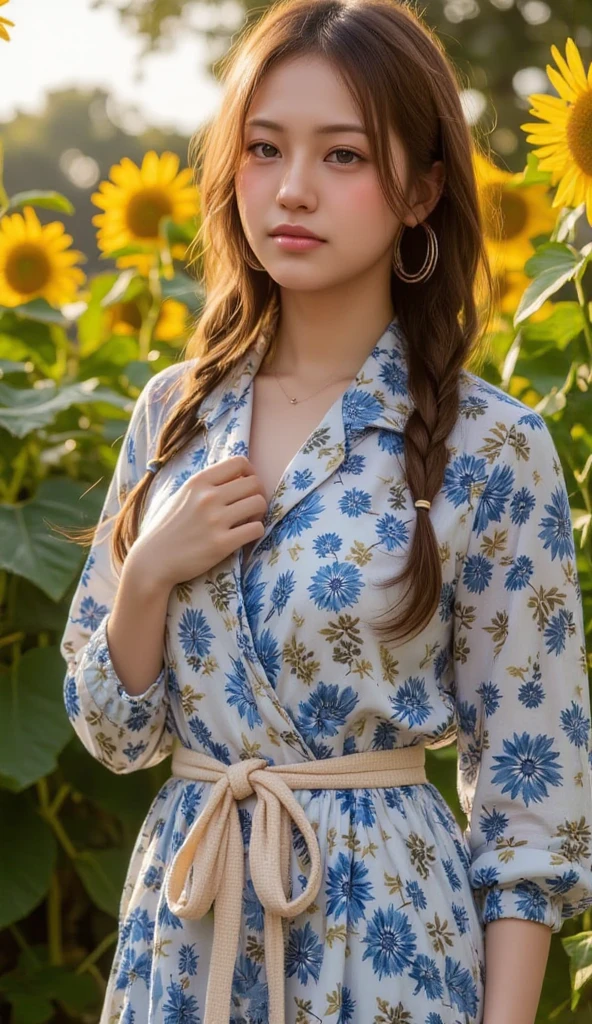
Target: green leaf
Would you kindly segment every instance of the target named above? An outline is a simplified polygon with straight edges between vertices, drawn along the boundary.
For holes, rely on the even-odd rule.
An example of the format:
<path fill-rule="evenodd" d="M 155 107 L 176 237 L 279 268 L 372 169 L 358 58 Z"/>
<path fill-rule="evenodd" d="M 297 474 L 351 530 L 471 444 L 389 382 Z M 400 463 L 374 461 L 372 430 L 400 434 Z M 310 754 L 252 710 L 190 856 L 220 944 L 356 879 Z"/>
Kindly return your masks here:
<path fill-rule="evenodd" d="M 170 246 L 181 243 L 188 245 L 192 243 L 196 235 L 197 227 L 196 219 L 188 221 L 182 224 L 174 221 L 170 216 L 162 218 L 160 224 L 160 228 Z"/>
<path fill-rule="evenodd" d="M 10 197 L 8 206 L 4 213 L 10 213 L 23 208 L 27 205 L 34 206 L 70 215 L 75 213 L 75 208 L 69 199 L 62 194 L 55 191 L 43 191 L 35 190 L 17 193 Z"/>
<path fill-rule="evenodd" d="M 0 669 L 0 781 L 4 788 L 19 792 L 56 769 L 58 755 L 71 737 L 71 726 L 66 714 L 63 698 L 63 685 L 66 667 L 58 646 L 29 649 L 20 657 L 15 680 L 11 678 L 11 672 L 5 669 Z"/>
<path fill-rule="evenodd" d="M 97 995 L 95 983 L 90 975 L 77 975 L 66 967 L 48 964 L 46 956 L 44 962 L 37 962 L 21 957 L 17 968 L 4 974 L 0 982 L 0 989 L 15 1009 L 15 1015 L 20 1014 L 23 1020 L 47 1020 L 46 1009 L 49 1005 L 52 1019 L 55 1008 L 49 1000 L 57 1000 L 66 1007 L 72 1017 L 96 1004 Z"/>
<path fill-rule="evenodd" d="M 119 819 L 124 829 L 129 832 L 129 839 L 133 842 L 154 798 L 165 780 L 170 774 L 170 764 L 168 760 L 147 770 L 116 775 L 89 754 L 77 735 L 73 733 L 72 738 L 60 754 L 59 767 L 64 777 L 72 786 L 74 790 Z M 164 779 L 160 774 L 161 764 L 165 773 Z"/>
<path fill-rule="evenodd" d="M 69 529 L 74 526 L 91 526 L 97 523 L 101 508 L 102 494 L 96 494 L 85 482 L 55 477 L 42 481 L 34 498 L 27 502 L 14 505 L 0 505 L 0 567 L 27 579 L 55 601 L 60 600 L 81 567 L 84 557 L 84 549 L 49 528 L 48 522 Z"/>
<path fill-rule="evenodd" d="M 556 303 L 550 316 L 544 320 L 531 322 L 524 325 L 522 331 L 523 347 L 527 348 L 529 356 L 539 355 L 550 347 L 557 347 L 563 350 L 584 329 L 584 319 L 582 310 L 577 302 L 564 301 Z"/>
<path fill-rule="evenodd" d="M 37 587 L 21 576 L 18 583 L 18 598 L 10 623 L 11 630 L 21 630 L 26 633 L 35 635 L 42 631 L 51 631 L 62 632 L 64 628 L 70 603 L 67 597 L 73 596 L 76 579 L 73 580 L 72 587 L 65 593 L 60 602 L 53 601 Z M 81 563 L 84 556 L 83 549 L 80 549 L 80 559 Z M 100 500 L 97 493 L 96 502 Z M 95 487 L 94 491 L 100 491 Z"/>
<path fill-rule="evenodd" d="M 570 369 L 570 361 L 566 353 L 557 348 L 551 348 L 545 353 L 544 358 L 536 359 L 525 357 L 521 354 L 517 361 L 514 372 L 516 377 L 522 377 L 528 379 L 528 386 L 538 392 L 541 397 L 548 395 L 554 390 L 562 388 Z"/>
<path fill-rule="evenodd" d="M 127 852 L 118 848 L 111 848 L 103 850 L 84 851 L 74 862 L 74 866 L 88 894 L 98 908 L 117 918 L 129 860 Z"/>
<path fill-rule="evenodd" d="M 105 341 L 94 351 L 80 361 L 79 374 L 84 378 L 92 376 L 106 376 L 113 382 L 118 374 L 122 373 L 127 363 L 138 356 L 138 338 L 132 335 L 114 334 Z"/>
<path fill-rule="evenodd" d="M 101 301 L 108 293 L 120 276 L 117 271 L 106 270 L 92 277 L 88 285 L 89 297 L 87 308 L 78 319 L 77 328 L 80 356 L 85 357 L 99 349 L 103 343 L 104 333 L 105 310 L 102 308 Z"/>
<path fill-rule="evenodd" d="M 0 358 L 0 376 L 13 373 L 26 373 L 27 371 L 26 362 Z"/>
<path fill-rule="evenodd" d="M 557 241 L 562 242 L 567 238 L 570 232 L 577 222 L 583 215 L 585 211 L 585 203 L 583 202 L 573 209 L 568 207 L 563 208 L 558 223 L 556 235 Z"/>
<path fill-rule="evenodd" d="M 117 303 L 127 302 L 131 301 L 147 290 L 146 280 L 140 276 L 135 268 L 129 268 L 120 274 L 109 291 L 104 297 L 100 303 L 103 308 L 107 308 Z"/>
<path fill-rule="evenodd" d="M 172 298 L 187 305 L 191 311 L 196 311 L 202 305 L 203 299 L 201 289 L 198 283 L 185 273 L 177 271 L 171 279 L 162 278 L 161 285 L 163 299 L 168 298 Z"/>
<path fill-rule="evenodd" d="M 22 992 L 12 996 L 10 1000 L 13 1008 L 12 1024 L 43 1024 L 54 1017 L 54 1007 L 50 1000 L 45 997 L 26 992 Z"/>
<path fill-rule="evenodd" d="M 592 932 L 585 931 L 561 941 L 569 958 L 569 967 L 573 993 L 578 993 L 592 977 Z"/>
<path fill-rule="evenodd" d="M 11 311 L 22 317 L 44 323 L 51 323 L 66 326 L 69 322 L 69 318 L 64 315 L 61 311 L 52 306 L 44 299 L 40 297 L 34 299 L 27 303 L 15 307 L 11 307 Z"/>
<path fill-rule="evenodd" d="M 564 244 L 555 242 L 542 245 L 525 264 L 525 272 L 534 279 L 523 294 L 513 321 L 516 327 L 539 309 L 549 297 L 560 289 L 565 283 L 574 278 L 586 259 L 575 250 Z"/>
<path fill-rule="evenodd" d="M 144 254 L 154 254 L 158 251 L 156 243 L 134 243 L 127 245 L 106 253 L 101 253 L 99 259 L 116 259 L 122 256 Z"/>
<path fill-rule="evenodd" d="M 138 360 L 131 360 L 126 365 L 123 370 L 128 382 L 139 389 L 143 389 L 152 376 L 152 369 L 151 364 Z"/>
<path fill-rule="evenodd" d="M 547 171 L 540 171 L 538 167 L 539 162 L 537 157 L 532 151 L 527 154 L 527 162 L 523 174 L 523 178 L 521 182 L 521 186 L 528 186 L 536 184 L 549 184 L 551 181 L 551 172 Z"/>
<path fill-rule="evenodd" d="M 98 386 L 98 378 L 90 378 L 87 380 L 63 387 L 56 386 L 53 381 L 47 381 L 47 386 L 37 389 L 14 388 L 0 382 L 0 425 L 17 437 L 24 437 L 36 430 L 51 423 L 61 411 L 77 405 L 100 402 L 107 402 L 123 409 L 129 404 L 129 399 L 110 389 Z"/>
<path fill-rule="evenodd" d="M 0 791 L 0 819 L 2 823 L 2 841 L 0 845 L 0 928 L 4 928 L 28 915 L 37 907 L 47 894 L 57 857 L 57 843 L 49 825 L 40 817 L 32 803 L 23 796 Z"/>
<path fill-rule="evenodd" d="M 535 252 L 525 263 L 525 272 L 530 277 L 535 277 L 549 270 L 555 270 L 559 273 L 576 266 L 580 259 L 578 251 L 568 244 L 556 242 L 547 242 L 538 248 Z"/>

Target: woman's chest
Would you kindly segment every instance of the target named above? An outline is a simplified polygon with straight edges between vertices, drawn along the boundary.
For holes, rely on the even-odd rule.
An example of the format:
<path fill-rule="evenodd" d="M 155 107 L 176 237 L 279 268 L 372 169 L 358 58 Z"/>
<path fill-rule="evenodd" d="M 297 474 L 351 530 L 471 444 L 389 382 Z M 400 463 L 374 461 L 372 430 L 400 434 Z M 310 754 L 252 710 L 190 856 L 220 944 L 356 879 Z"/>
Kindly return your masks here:
<path fill-rule="evenodd" d="M 345 388 L 344 384 L 335 384 L 309 400 L 292 404 L 280 390 L 279 386 L 272 376 L 258 374 L 254 382 L 253 403 L 249 441 L 249 460 L 257 476 L 268 506 L 279 482 L 298 451 Z M 256 541 L 243 546 L 243 558 L 246 563 Z"/>

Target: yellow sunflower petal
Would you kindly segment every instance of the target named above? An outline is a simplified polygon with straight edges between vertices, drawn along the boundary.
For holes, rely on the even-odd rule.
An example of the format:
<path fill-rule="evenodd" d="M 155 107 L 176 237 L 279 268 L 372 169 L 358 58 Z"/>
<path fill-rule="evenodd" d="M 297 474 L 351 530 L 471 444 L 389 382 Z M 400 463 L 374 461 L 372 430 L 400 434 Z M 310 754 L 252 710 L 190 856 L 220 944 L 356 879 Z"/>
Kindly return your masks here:
<path fill-rule="evenodd" d="M 155 185 L 158 181 L 159 163 L 158 156 L 154 150 L 147 152 L 144 157 L 142 165 L 142 177 L 145 185 Z"/>
<path fill-rule="evenodd" d="M 549 157 L 561 151 L 564 147 L 560 147 L 555 143 L 550 143 L 546 144 L 543 144 L 534 151 L 538 157 Z"/>
<path fill-rule="evenodd" d="M 558 128 L 553 125 L 542 125 L 535 123 L 529 123 L 519 126 L 524 130 L 536 134 L 538 138 L 545 142 L 557 142 L 565 140 L 565 130 Z"/>
<path fill-rule="evenodd" d="M 551 82 L 561 97 L 569 102 L 575 102 L 577 95 L 576 93 L 566 81 L 551 65 L 547 65 L 546 70 L 548 76 Z"/>
<path fill-rule="evenodd" d="M 559 109 L 563 109 L 565 106 L 565 101 L 560 97 L 553 96 L 552 94 L 546 93 L 542 94 L 534 93 L 528 97 L 531 102 L 537 103 L 542 105 Z"/>
<path fill-rule="evenodd" d="M 566 44 L 566 56 L 569 67 L 577 84 L 582 92 L 587 89 L 587 78 L 583 63 L 578 49 L 573 39 L 569 37 Z"/>
<path fill-rule="evenodd" d="M 592 227 L 592 181 L 588 183 L 586 193 L 586 215 L 589 223 Z"/>
<path fill-rule="evenodd" d="M 172 182 L 175 178 L 178 171 L 180 160 L 177 154 L 168 151 L 162 154 L 160 162 L 160 173 L 159 178 L 161 182 L 168 183 Z"/>
<path fill-rule="evenodd" d="M 557 190 L 556 197 L 557 205 L 562 205 L 569 206 L 573 205 L 573 199 L 578 176 L 578 170 L 573 165 L 568 168 L 559 185 Z"/>
<path fill-rule="evenodd" d="M 585 86 L 585 76 L 583 70 L 580 59 L 580 67 L 583 78 L 583 86 L 581 81 L 572 69 L 571 64 L 567 63 L 556 46 L 552 44 L 551 49 L 552 55 L 557 64 L 562 75 L 569 87 L 573 90 L 577 96 Z"/>

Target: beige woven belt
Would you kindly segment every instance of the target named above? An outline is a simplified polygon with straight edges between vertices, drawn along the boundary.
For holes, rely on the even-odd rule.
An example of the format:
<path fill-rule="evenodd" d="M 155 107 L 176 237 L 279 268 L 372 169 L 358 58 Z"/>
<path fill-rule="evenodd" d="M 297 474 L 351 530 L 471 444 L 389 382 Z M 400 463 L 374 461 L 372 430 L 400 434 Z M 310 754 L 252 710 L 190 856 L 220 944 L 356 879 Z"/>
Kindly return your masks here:
<path fill-rule="evenodd" d="M 270 1024 L 285 1024 L 283 919 L 294 918 L 313 903 L 321 883 L 321 858 L 315 830 L 291 790 L 389 787 L 429 782 L 425 772 L 425 748 L 423 744 L 382 751 L 370 751 L 291 764 L 269 765 L 264 758 L 250 758 L 228 765 L 211 757 L 177 745 L 173 753 L 172 770 L 174 776 L 215 783 L 207 801 L 169 867 L 164 882 L 166 898 L 172 912 L 181 918 L 198 919 L 205 915 L 215 900 L 214 931 L 203 1024 L 226 1024 L 229 1020 L 232 983 L 240 933 L 244 876 L 244 851 L 237 802 L 255 793 L 258 798 L 253 812 L 249 849 L 249 862 L 253 886 L 264 909 L 264 936 Z M 291 820 L 301 830 L 310 857 L 310 871 L 305 889 L 288 903 L 291 842 Z"/>

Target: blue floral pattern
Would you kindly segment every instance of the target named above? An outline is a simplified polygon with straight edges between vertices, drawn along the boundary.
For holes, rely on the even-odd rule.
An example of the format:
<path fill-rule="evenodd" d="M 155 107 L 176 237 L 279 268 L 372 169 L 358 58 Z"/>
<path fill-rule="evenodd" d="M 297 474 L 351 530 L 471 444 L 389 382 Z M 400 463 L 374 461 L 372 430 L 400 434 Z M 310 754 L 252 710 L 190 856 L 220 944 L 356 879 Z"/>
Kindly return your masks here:
<path fill-rule="evenodd" d="M 412 1020 L 418 1024 L 480 1024 L 484 1007 L 484 925 L 505 916 L 544 923 L 554 932 L 592 903 L 591 823 L 592 819 L 590 708 L 582 604 L 565 479 L 551 435 L 541 415 L 467 370 L 460 375 L 460 416 L 447 442 L 449 458 L 442 487 L 428 511 L 439 543 L 443 580 L 439 606 L 421 634 L 398 648 L 379 641 L 369 627 L 402 596 L 376 584 L 397 574 L 405 563 L 417 516 L 404 473 L 403 430 L 413 404 L 407 385 L 405 337 L 396 319 L 388 324 L 344 395 L 335 402 L 287 466 L 267 508 L 263 535 L 245 561 L 242 548 L 197 578 L 181 582 L 171 591 L 166 617 L 164 667 L 143 695 L 128 695 L 111 662 L 106 629 L 117 586 L 107 536 L 94 542 L 74 595 L 61 649 L 67 664 L 63 696 L 72 725 L 90 753 L 116 774 L 134 771 L 163 761 L 176 742 L 230 764 L 250 756 L 281 764 L 421 743 L 434 747 L 457 741 L 457 788 L 468 825 L 463 832 L 435 784 L 376 789 L 294 791 L 319 838 L 324 879 L 314 904 L 287 925 L 285 959 L 287 1023 L 377 1024 L 387 1020 Z M 167 868 L 214 785 L 171 777 L 156 796 L 136 841 L 120 905 L 119 934 L 101 1024 L 202 1024 L 213 927 L 213 910 L 197 921 L 178 919 L 165 902 L 163 882 Z M 267 344 L 260 335 L 231 374 L 203 401 L 204 426 L 192 442 L 157 473 L 150 490 L 141 530 L 191 474 L 249 448 L 253 381 Z M 229 1024 L 268 1024 L 262 909 L 249 873 L 248 848 L 255 794 L 238 805 L 245 851 L 243 909 Z M 195 370 L 195 359 L 156 373 L 137 401 L 105 503 L 104 516 L 114 513 L 154 456 L 156 439 L 184 374 Z M 293 825 L 290 882 L 293 897 L 306 885 L 308 860 L 301 834 Z"/>

